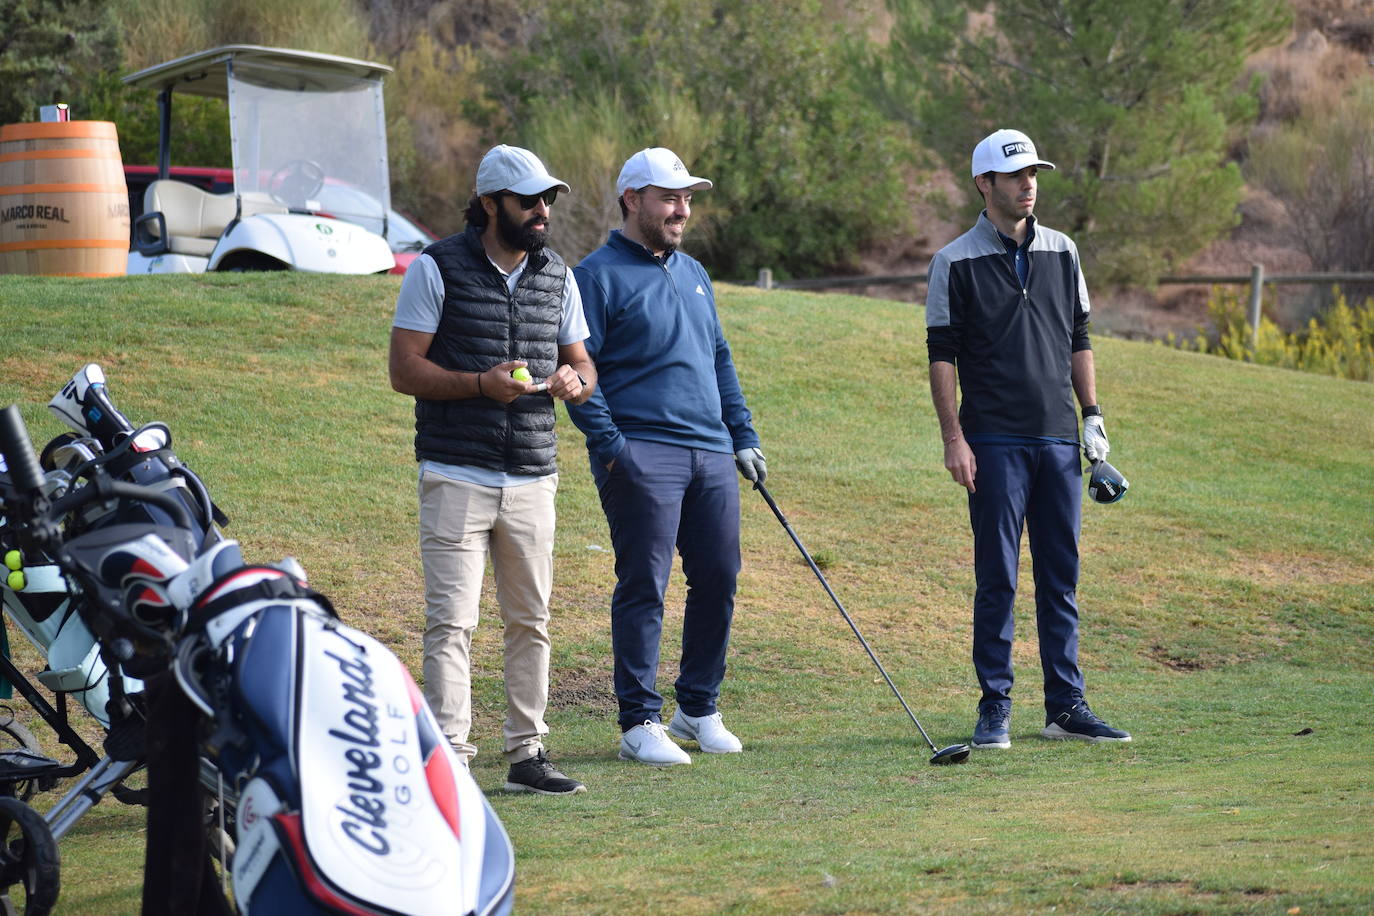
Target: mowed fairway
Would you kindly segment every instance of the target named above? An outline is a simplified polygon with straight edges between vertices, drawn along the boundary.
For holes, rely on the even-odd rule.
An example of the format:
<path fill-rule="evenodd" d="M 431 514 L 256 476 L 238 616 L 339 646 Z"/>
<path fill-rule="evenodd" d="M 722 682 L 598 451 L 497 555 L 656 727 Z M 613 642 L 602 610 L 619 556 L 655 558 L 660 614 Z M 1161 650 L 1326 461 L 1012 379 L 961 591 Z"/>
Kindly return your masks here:
<path fill-rule="evenodd" d="M 743 568 L 723 711 L 747 751 L 661 771 L 617 761 L 607 617 L 614 563 L 579 433 L 562 414 L 550 752 L 589 792 L 569 799 L 502 795 L 500 623 L 490 599 L 477 635 L 477 777 L 510 831 L 518 856 L 517 912 L 564 913 L 1353 913 L 1374 911 L 1374 758 L 1368 738 L 1374 667 L 1374 386 L 1235 363 L 1143 343 L 1097 338 L 1098 385 L 1116 464 L 1132 483 L 1121 504 L 1084 506 L 1081 661 L 1094 708 L 1136 737 L 1125 747 L 1049 742 L 1037 737 L 1043 723 L 1028 555 L 1018 605 L 1018 682 L 1010 752 L 978 752 L 962 767 L 929 767 L 929 751 L 760 497 L 743 493 Z M 18 401 L 39 444 L 62 429 L 43 405 L 88 360 L 104 365 L 114 400 L 134 421 L 167 421 L 178 454 L 204 478 L 251 561 L 295 555 L 348 621 L 386 641 L 418 676 L 422 605 L 417 547 L 411 403 L 388 388 L 385 350 L 397 279 L 246 275 L 81 281 L 0 276 L 0 405 Z M 945 473 L 928 391 L 922 310 L 900 303 L 723 286 L 718 292 L 723 320 L 770 464 L 769 489 L 939 746 L 969 739 L 977 697 L 967 644 L 972 578 L 965 499 Z M 142 857 L 142 813 L 107 798 L 62 841 L 62 914 L 136 913 Z M 670 587 L 661 688 L 672 699 L 684 587 L 679 573 Z M 20 700 L 20 718 L 52 738 Z"/>

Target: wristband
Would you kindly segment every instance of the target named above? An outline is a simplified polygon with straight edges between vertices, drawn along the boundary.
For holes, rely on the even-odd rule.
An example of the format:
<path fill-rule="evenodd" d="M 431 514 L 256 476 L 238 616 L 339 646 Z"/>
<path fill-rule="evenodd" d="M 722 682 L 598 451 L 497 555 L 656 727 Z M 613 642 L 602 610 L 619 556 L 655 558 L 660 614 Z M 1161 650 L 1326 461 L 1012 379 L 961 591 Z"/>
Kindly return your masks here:
<path fill-rule="evenodd" d="M 478 372 L 480 373 L 476 373 L 477 387 L 478 387 L 479 397 L 485 397 L 482 389 L 482 385 L 481 381 L 482 373 Z"/>
<path fill-rule="evenodd" d="M 1103 416 L 1103 413 L 1099 405 L 1090 405 L 1082 408 L 1082 417 L 1086 419 L 1093 416 Z"/>

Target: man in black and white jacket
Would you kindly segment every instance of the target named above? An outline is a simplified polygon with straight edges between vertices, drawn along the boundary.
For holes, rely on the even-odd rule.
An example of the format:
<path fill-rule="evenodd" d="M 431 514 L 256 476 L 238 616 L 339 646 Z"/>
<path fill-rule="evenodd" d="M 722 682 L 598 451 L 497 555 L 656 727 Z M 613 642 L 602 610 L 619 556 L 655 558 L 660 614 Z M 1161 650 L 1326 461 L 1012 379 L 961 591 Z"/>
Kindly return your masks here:
<path fill-rule="evenodd" d="M 1090 305 L 1076 247 L 1070 237 L 1035 222 L 1037 171 L 1055 166 L 1039 158 L 1031 139 L 1019 131 L 1002 129 L 981 140 L 972 154 L 972 175 L 986 205 L 975 226 L 936 254 L 928 272 L 927 318 L 931 389 L 944 443 L 944 464 L 955 481 L 967 489 L 973 534 L 976 587 L 973 618 L 973 661 L 982 691 L 972 743 L 978 748 L 1010 748 L 1013 616 L 1022 530 L 1028 528 L 1034 568 L 1037 617 L 1046 711 L 1045 738 L 1125 742 L 1131 735 L 1108 725 L 1088 708 L 1078 663 L 1078 542 L 1082 484 L 1075 393 L 1084 416 L 1082 447 L 1089 460 L 1105 459 L 1109 448 L 1096 395 L 1093 353 L 1087 330 Z"/>

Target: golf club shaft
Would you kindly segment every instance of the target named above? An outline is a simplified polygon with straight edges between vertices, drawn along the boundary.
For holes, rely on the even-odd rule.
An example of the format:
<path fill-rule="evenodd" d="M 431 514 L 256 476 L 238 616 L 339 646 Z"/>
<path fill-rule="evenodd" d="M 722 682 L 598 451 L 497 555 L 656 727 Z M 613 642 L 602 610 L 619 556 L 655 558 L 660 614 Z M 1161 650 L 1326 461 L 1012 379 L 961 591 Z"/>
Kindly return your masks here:
<path fill-rule="evenodd" d="M 849 615 L 815 562 L 767 489 L 761 481 L 756 481 L 753 488 L 758 490 L 789 536 L 869 656 L 913 723 L 932 750 L 938 753 L 938 749 L 923 728 L 880 661 Z"/>

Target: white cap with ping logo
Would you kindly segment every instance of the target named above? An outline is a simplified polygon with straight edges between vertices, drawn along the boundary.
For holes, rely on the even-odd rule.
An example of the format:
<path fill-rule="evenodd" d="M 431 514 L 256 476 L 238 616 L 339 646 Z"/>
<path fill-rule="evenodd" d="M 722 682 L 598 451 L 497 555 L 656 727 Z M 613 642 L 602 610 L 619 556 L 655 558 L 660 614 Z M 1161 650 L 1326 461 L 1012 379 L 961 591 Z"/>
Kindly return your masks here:
<path fill-rule="evenodd" d="M 1056 169 L 1052 163 L 1040 159 L 1033 143 L 1025 133 L 1011 129 L 999 129 L 978 143 L 972 154 L 972 173 L 974 177 L 990 172 L 1013 173 L 1030 166 L 1051 170 Z"/>

